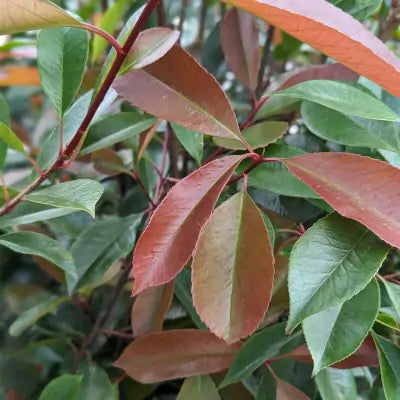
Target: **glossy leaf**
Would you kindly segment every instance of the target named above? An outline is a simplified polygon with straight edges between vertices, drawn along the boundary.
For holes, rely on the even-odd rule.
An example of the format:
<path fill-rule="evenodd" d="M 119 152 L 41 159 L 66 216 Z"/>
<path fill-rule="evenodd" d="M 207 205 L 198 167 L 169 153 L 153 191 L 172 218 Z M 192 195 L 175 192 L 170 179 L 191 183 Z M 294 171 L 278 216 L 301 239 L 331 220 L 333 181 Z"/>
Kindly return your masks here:
<path fill-rule="evenodd" d="M 133 274 L 135 280 L 133 294 L 135 295 L 148 288 L 169 282 L 181 271 L 191 256 L 201 229 L 207 221 L 220 194 L 243 157 L 239 156 L 229 156 L 208 163 L 178 183 L 174 186 L 154 213 L 148 225 L 138 241 L 134 251 L 133 260 Z"/>
<path fill-rule="evenodd" d="M 208 375 L 201 376 L 186 378 L 182 385 L 179 394 L 178 392 L 177 400 L 201 400 L 205 399 L 210 400 L 222 400 L 219 394 L 213 379 Z"/>
<path fill-rule="evenodd" d="M 265 147 L 270 144 L 275 142 L 282 137 L 287 131 L 288 127 L 287 123 L 279 121 L 266 121 L 253 125 L 242 132 L 242 136 L 250 145 L 254 149 Z M 232 139 L 219 138 L 215 137 L 214 141 L 218 146 L 235 150 L 246 150 L 245 146 L 238 140 Z"/>
<path fill-rule="evenodd" d="M 302 392 L 294 386 L 280 379 L 276 379 L 276 400 L 310 400 L 308 396 L 307 396 Z"/>
<path fill-rule="evenodd" d="M 78 392 L 80 388 L 82 381 L 82 376 L 78 375 L 74 375 L 64 374 L 52 380 L 44 389 L 42 393 L 39 398 L 39 400 L 52 400 L 56 399 L 61 400 L 77 400 Z"/>
<path fill-rule="evenodd" d="M 260 51 L 258 43 L 259 39 L 259 34 L 256 22 L 252 15 L 239 9 L 233 8 L 223 18 L 220 31 L 222 48 L 228 65 L 234 73 L 239 81 L 249 90 L 253 91 L 257 88 L 258 73 L 260 66 Z"/>
<path fill-rule="evenodd" d="M 58 184 L 42 189 L 25 196 L 26 200 L 36 203 L 48 205 L 61 208 L 69 208 L 75 210 L 81 210 L 87 212 L 94 217 L 95 215 L 95 206 L 102 194 L 104 189 L 102 185 L 96 181 L 87 179 L 82 179 Z"/>
<path fill-rule="evenodd" d="M 199 165 L 201 164 L 203 155 L 204 139 L 203 135 L 197 132 L 189 130 L 179 125 L 175 124 L 171 124 L 174 131 L 178 139 L 182 145 L 194 159 Z"/>
<path fill-rule="evenodd" d="M 399 398 L 400 394 L 400 349 L 388 340 L 380 335 L 374 334 L 373 337 L 378 349 L 381 377 L 385 394 L 387 400 L 395 400 Z"/>
<path fill-rule="evenodd" d="M 320 372 L 316 377 L 316 383 L 320 394 L 323 400 L 352 400 L 357 398 L 357 391 L 356 382 L 350 370 L 342 370 L 327 368 Z"/>
<path fill-rule="evenodd" d="M 189 129 L 205 134 L 230 138 L 240 138 L 240 132 L 235 115 L 226 96 L 214 78 L 202 67 L 197 62 L 194 58 L 178 46 L 174 46 L 164 57 L 152 64 L 140 70 L 134 70 L 118 78 L 114 84 L 114 88 L 120 96 L 134 105 L 155 116 L 183 126 Z M 212 103 L 208 100 L 212 98 Z"/>
<path fill-rule="evenodd" d="M 4 0 L 2 4 L 2 12 L 0 18 L 0 35 L 4 34 L 8 34 L 37 29 L 61 26 L 78 26 L 82 24 L 72 16 L 61 9 L 52 2 L 47 0 Z"/>
<path fill-rule="evenodd" d="M 303 329 L 304 335 L 314 361 L 314 374 L 316 374 L 322 369 L 333 364 L 338 362 L 352 354 L 356 351 L 364 340 L 372 326 L 377 316 L 380 304 L 380 300 L 379 287 L 374 279 L 364 289 L 351 299 L 343 303 L 311 316 L 303 321 Z"/>
<path fill-rule="evenodd" d="M 241 191 L 217 208 L 203 229 L 197 243 L 192 265 L 192 291 L 195 306 L 201 318 L 215 335 L 223 339 L 228 343 L 233 343 L 252 334 L 260 324 L 269 305 L 274 277 L 274 258 L 267 230 L 261 213 L 247 193 Z"/>
<path fill-rule="evenodd" d="M 76 269 L 72 255 L 70 252 L 62 247 L 60 242 L 42 234 L 31 232 L 15 232 L 2 235 L 0 235 L 0 244 L 7 247 L 16 252 L 24 254 L 36 255 L 44 258 L 58 266 L 67 274 L 73 277 L 77 276 Z"/>
<path fill-rule="evenodd" d="M 395 309 L 398 316 L 400 317 L 400 285 L 388 281 L 384 279 L 382 279 L 382 281 L 389 296 L 390 300 L 392 303 Z"/>
<path fill-rule="evenodd" d="M 137 296 L 133 305 L 131 313 L 131 324 L 133 333 L 135 338 L 147 334 L 154 332 L 161 331 L 165 316 L 173 300 L 174 288 L 174 283 L 173 281 L 164 285 L 150 288 L 144 291 Z"/>
<path fill-rule="evenodd" d="M 315 153 L 290 159 L 283 161 L 289 170 L 317 193 L 330 205 L 342 215 L 360 222 L 366 226 L 382 239 L 393 246 L 400 247 L 400 210 L 397 206 L 397 200 L 400 195 L 399 169 L 395 168 L 384 162 L 369 158 L 351 154 L 339 153 Z"/>
<path fill-rule="evenodd" d="M 400 152 L 400 123 L 372 120 L 348 116 L 315 103 L 306 101 L 302 103 L 301 110 L 301 114 L 304 122 L 308 129 L 317 136 L 330 141 L 346 145 L 353 146 L 376 148 L 390 150 Z"/>
<path fill-rule="evenodd" d="M 285 90 L 273 93 L 273 96 L 284 96 L 314 102 L 339 112 L 350 115 L 367 118 L 386 121 L 400 121 L 400 116 L 396 114 L 382 102 L 371 95 L 357 88 L 343 82 L 322 80 L 314 80 L 301 83 Z"/>
<path fill-rule="evenodd" d="M 89 36 L 87 32 L 81 29 L 71 28 L 53 28 L 55 29 L 42 30 L 38 36 L 38 65 L 43 89 L 54 105 L 61 116 L 63 115 L 74 99 L 77 94 L 82 82 L 89 50 Z"/>
<path fill-rule="evenodd" d="M 295 348 L 298 347 L 302 340 L 302 336 L 300 332 L 287 337 L 285 333 L 285 323 L 280 323 L 264 329 L 254 335 L 248 340 L 244 344 L 235 357 L 226 376 L 219 387 L 224 387 L 230 384 L 241 381 L 251 374 L 256 369 L 269 359 L 277 356 L 278 354 L 287 352 L 288 353 Z"/>
<path fill-rule="evenodd" d="M 21 313 L 15 321 L 10 325 L 9 330 L 9 334 L 12 336 L 18 336 L 22 334 L 25 330 L 35 323 L 40 319 L 47 314 L 51 312 L 55 309 L 61 304 L 71 299 L 68 297 L 57 298 L 53 297 L 38 304 Z"/>
<path fill-rule="evenodd" d="M 175 44 L 179 38 L 180 32 L 169 29 L 169 28 L 158 27 L 143 31 L 139 35 L 127 57 L 123 65 L 120 73 L 122 74 L 132 69 L 140 69 L 149 65 L 163 57 Z"/>
<path fill-rule="evenodd" d="M 21 153 L 24 154 L 25 152 L 23 144 L 16 134 L 6 125 L 4 123 L 0 122 L 0 141 L 2 141 L 8 145 L 8 146 Z"/>
<path fill-rule="evenodd" d="M 336 214 L 331 214 L 315 223 L 296 243 L 291 252 L 289 273 L 288 277 L 290 301 L 290 313 L 287 327 L 287 331 L 291 331 L 303 320 L 309 316 L 340 304 L 358 294 L 375 275 L 381 266 L 390 248 L 382 242 L 366 228 L 356 222 L 344 218 Z"/>
<path fill-rule="evenodd" d="M 324 0 L 314 0 L 311 8 L 308 3 L 289 0 L 238 0 L 225 0 L 229 3 L 252 13 L 313 47 L 381 86 L 390 93 L 396 96 L 400 96 L 400 84 L 400 61 L 385 45 L 359 22 L 341 10 Z M 332 46 L 332 43 L 340 43 L 340 46 Z"/>
<path fill-rule="evenodd" d="M 219 339 L 210 332 L 198 330 L 173 330 L 155 333 L 139 338 L 129 345 L 114 365 L 121 368 L 130 376 L 140 382 L 149 383 L 216 372 L 228 367 L 240 345 L 227 345 L 223 340 Z"/>

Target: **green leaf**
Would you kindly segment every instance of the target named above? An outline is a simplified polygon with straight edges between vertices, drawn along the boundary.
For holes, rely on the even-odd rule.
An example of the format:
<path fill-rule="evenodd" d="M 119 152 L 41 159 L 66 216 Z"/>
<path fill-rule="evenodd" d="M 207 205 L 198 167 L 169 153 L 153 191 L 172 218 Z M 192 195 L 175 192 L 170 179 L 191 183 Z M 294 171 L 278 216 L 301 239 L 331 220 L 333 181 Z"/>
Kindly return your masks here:
<path fill-rule="evenodd" d="M 16 206 L 14 210 L 10 213 L 1 217 L 0 218 L 0 228 L 13 227 L 20 225 L 32 224 L 39 221 L 43 221 L 55 218 L 73 213 L 76 210 L 69 209 L 65 209 L 55 208 L 48 206 L 26 202 L 23 202 Z"/>
<path fill-rule="evenodd" d="M 285 333 L 284 323 L 280 323 L 264 329 L 249 338 L 241 348 L 235 357 L 229 369 L 227 374 L 219 387 L 221 388 L 233 383 L 241 381 L 251 374 L 254 370 L 261 366 L 267 360 L 280 354 L 284 354 L 289 352 L 303 343 L 303 339 L 300 331 L 288 337 Z"/>
<path fill-rule="evenodd" d="M 3 141 L 15 150 L 23 154 L 25 154 L 25 150 L 24 149 L 23 144 L 16 134 L 6 125 L 4 123 L 0 122 L 0 140 Z"/>
<path fill-rule="evenodd" d="M 76 375 L 65 374 L 52 380 L 45 388 L 40 396 L 39 400 L 76 400 L 79 398 L 77 397 L 82 381 L 82 376 Z"/>
<path fill-rule="evenodd" d="M 354 353 L 364 340 L 372 326 L 378 313 L 380 302 L 379 286 L 374 278 L 364 289 L 351 299 L 343 303 L 311 316 L 303 321 L 303 331 L 309 349 L 314 362 L 314 369 L 313 374 L 317 374 L 322 369 L 340 361 Z"/>
<path fill-rule="evenodd" d="M 357 389 L 355 380 L 350 370 L 340 370 L 338 369 L 326 368 L 319 373 L 316 377 L 316 381 L 318 389 L 323 400 L 355 400 L 357 397 Z"/>
<path fill-rule="evenodd" d="M 302 321 L 309 316 L 317 313 L 344 302 L 359 293 L 375 275 L 381 266 L 390 248 L 364 226 L 355 221 L 344 218 L 337 214 L 331 214 L 315 223 L 295 244 L 291 253 L 288 279 L 290 300 L 290 312 L 287 331 L 291 331 Z"/>
<path fill-rule="evenodd" d="M 10 112 L 8 104 L 3 95 L 0 92 L 0 122 L 8 127 L 10 126 Z M 2 170 L 3 170 L 7 154 L 8 147 L 6 142 L 0 140 L 0 174 Z"/>
<path fill-rule="evenodd" d="M 222 400 L 219 394 L 213 379 L 208 375 L 204 375 L 200 376 L 197 376 L 186 378 L 183 383 L 176 400 L 205 400 L 203 399 L 212 400 Z"/>
<path fill-rule="evenodd" d="M 102 17 L 98 24 L 99 28 L 108 33 L 112 35 L 116 29 L 118 23 L 124 15 L 129 4 L 131 0 L 118 0 L 110 7 L 106 11 Z M 108 45 L 108 43 L 105 39 L 98 35 L 95 35 L 93 39 L 92 46 L 92 53 L 91 58 L 92 64 L 99 60 Z"/>
<path fill-rule="evenodd" d="M 83 375 L 82 383 L 77 399 L 80 400 L 87 400 L 91 399 L 96 400 L 115 400 L 114 390 L 110 380 L 106 372 L 96 364 L 89 362 L 85 361 L 80 364 L 78 368 L 77 373 Z"/>
<path fill-rule="evenodd" d="M 55 28 L 41 31 L 38 36 L 38 67 L 43 89 L 54 105 L 61 116 L 63 116 L 77 94 L 82 82 L 89 50 L 89 33 L 81 29 L 71 28 Z"/>
<path fill-rule="evenodd" d="M 394 318 L 390 315 L 382 313 L 379 313 L 376 319 L 376 322 L 384 326 L 388 327 L 397 331 L 400 332 L 400 328 L 398 323 L 395 318 Z"/>
<path fill-rule="evenodd" d="M 299 84 L 282 91 L 273 93 L 272 96 L 282 96 L 311 101 L 345 114 L 361 117 L 387 121 L 399 121 L 400 117 L 383 103 L 371 95 L 346 83 L 337 81 L 319 80 L 311 80 Z"/>
<path fill-rule="evenodd" d="M 16 232 L 14 233 L 10 233 L 0 236 L 0 244 L 18 253 L 36 255 L 44 258 L 61 268 L 64 272 L 72 277 L 76 277 L 77 273 L 72 254 L 61 246 L 60 242 L 42 234 L 31 232 Z"/>
<path fill-rule="evenodd" d="M 383 0 L 327 0 L 334 4 L 338 7 L 360 20 L 364 20 L 376 11 L 378 10 Z"/>
<path fill-rule="evenodd" d="M 199 165 L 201 164 L 203 155 L 204 139 L 204 135 L 194 131 L 188 129 L 177 124 L 172 123 L 171 125 L 178 139 L 182 145 L 194 159 Z"/>
<path fill-rule="evenodd" d="M 203 323 L 198 315 L 196 310 L 194 307 L 191 290 L 192 283 L 191 282 L 191 273 L 188 268 L 184 268 L 177 276 L 175 280 L 175 294 L 179 301 L 189 314 L 193 321 L 199 329 L 208 329 L 204 323 Z"/>
<path fill-rule="evenodd" d="M 296 197 L 313 198 L 318 199 L 320 198 L 316 193 L 288 171 L 286 167 L 282 163 L 276 162 L 268 162 L 260 165 L 250 172 L 249 176 L 248 185 L 260 189 L 267 190 L 274 193 L 287 196 Z M 271 144 L 265 151 L 264 157 L 270 157 L 289 158 L 305 154 L 303 151 L 297 148 L 281 144 Z"/>
<path fill-rule="evenodd" d="M 301 102 L 299 99 L 289 97 L 281 96 L 272 96 L 267 100 L 257 113 L 255 117 L 255 120 L 262 119 L 289 113 L 292 112 L 299 111 Z"/>
<path fill-rule="evenodd" d="M 99 150 L 106 148 L 130 138 L 144 131 L 156 123 L 156 118 L 146 115 L 142 115 L 138 113 L 128 112 L 123 112 L 118 114 L 107 117 L 99 121 L 91 126 L 83 147 L 80 153 L 80 156 L 86 155 Z"/>
<path fill-rule="evenodd" d="M 13 322 L 9 328 L 9 334 L 12 336 L 18 336 L 44 316 L 51 312 L 61 304 L 70 300 L 70 297 L 63 297 L 59 298 L 53 297 L 46 300 L 25 311 Z"/>
<path fill-rule="evenodd" d="M 102 185 L 96 181 L 87 179 L 81 179 L 73 181 L 57 184 L 35 192 L 25 196 L 25 199 L 32 202 L 49 205 L 61 208 L 66 208 L 85 211 L 94 217 L 95 215 L 95 206 L 102 194 L 104 189 Z"/>
<path fill-rule="evenodd" d="M 112 264 L 128 254 L 133 249 L 137 227 L 141 220 L 140 215 L 134 215 L 124 218 L 113 217 L 96 223 L 81 233 L 81 234 L 71 246 L 71 251 L 77 267 L 78 279 L 69 283 L 73 287 L 78 286 L 89 285 L 102 276 Z"/>
<path fill-rule="evenodd" d="M 348 116 L 315 103 L 306 101 L 302 103 L 301 112 L 303 120 L 310 131 L 323 139 L 345 145 L 383 149 L 400 152 L 400 123 L 372 120 L 356 117 Z"/>
<path fill-rule="evenodd" d="M 295 244 L 291 253 L 288 279 L 290 300 L 290 311 L 288 324 L 286 328 L 289 332 L 307 317 L 344 302 L 359 293 L 375 275 L 378 271 L 387 255 L 389 247 L 362 225 L 355 221 L 347 219 L 337 214 L 331 214 L 315 223 Z"/>
<path fill-rule="evenodd" d="M 382 279 L 382 281 L 385 287 L 391 301 L 395 309 L 397 314 L 400 319 L 400 285 L 388 281 L 384 279 Z"/>
<path fill-rule="evenodd" d="M 398 400 L 400 397 L 400 349 L 388 340 L 381 336 L 374 333 L 373 337 L 378 350 L 381 374 L 382 381 L 386 398 L 388 400 Z"/>
<path fill-rule="evenodd" d="M 1 177 L 0 180 L 0 207 L 2 207 L 5 203 L 5 193 L 3 189 L 2 187 L 1 189 Z M 11 199 L 20 193 L 16 190 L 8 187 L 7 190 L 10 197 Z M 0 145 L 0 153 L 1 151 L 1 143 Z M 0 166 L 0 174 L 1 172 L 1 164 Z"/>
<path fill-rule="evenodd" d="M 266 121 L 251 126 L 243 131 L 242 134 L 243 138 L 248 142 L 250 146 L 254 149 L 265 147 L 270 144 L 275 142 L 285 134 L 288 128 L 288 124 L 286 122 L 276 121 Z M 245 146 L 238 140 L 234 139 L 229 139 L 214 137 L 213 140 L 218 146 L 236 150 L 246 150 Z"/>

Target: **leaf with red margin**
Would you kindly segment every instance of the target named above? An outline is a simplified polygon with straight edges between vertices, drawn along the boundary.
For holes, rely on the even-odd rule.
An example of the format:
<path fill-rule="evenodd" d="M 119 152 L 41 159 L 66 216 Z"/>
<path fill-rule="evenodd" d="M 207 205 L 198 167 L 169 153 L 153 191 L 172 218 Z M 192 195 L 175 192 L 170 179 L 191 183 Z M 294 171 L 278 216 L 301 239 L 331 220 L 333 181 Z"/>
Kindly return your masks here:
<path fill-rule="evenodd" d="M 192 290 L 194 303 L 199 315 L 213 333 L 222 338 L 228 343 L 233 343 L 252 334 L 260 324 L 269 305 L 274 277 L 274 257 L 267 230 L 261 213 L 247 193 L 241 191 L 217 208 L 201 233 L 193 259 L 192 268 Z"/>
<path fill-rule="evenodd" d="M 252 15 L 239 9 L 232 8 L 225 16 L 221 24 L 221 43 L 227 64 L 234 73 L 238 80 L 247 88 L 253 91 L 257 88 L 258 74 L 260 66 L 260 52 L 258 43 L 259 31 L 255 20 Z"/>
<path fill-rule="evenodd" d="M 185 329 L 187 330 L 173 330 L 149 334 L 136 340 L 126 348 L 120 358 L 116 361 L 115 365 L 123 370 L 134 379 L 143 383 L 149 383 L 217 372 L 228 368 L 241 344 L 228 345 L 210 332 L 201 330 Z"/>
<path fill-rule="evenodd" d="M 309 1 L 284 0 L 223 0 L 228 3 L 252 13 L 320 51 L 381 86 L 389 92 L 396 96 L 400 96 L 400 60 L 388 49 L 386 45 L 377 38 L 360 23 L 348 14 L 324 0 L 313 0 L 311 6 Z"/>
<path fill-rule="evenodd" d="M 137 294 L 150 287 L 157 286 L 171 281 L 183 268 L 191 256 L 195 246 L 201 229 L 207 221 L 218 198 L 237 166 L 245 156 L 228 156 L 209 163 L 200 168 L 187 177 L 178 182 L 167 195 L 154 213 L 148 225 L 138 241 L 133 254 L 133 273 L 135 281 L 133 295 Z"/>
<path fill-rule="evenodd" d="M 135 338 L 152 332 L 161 331 L 165 316 L 172 302 L 174 293 L 174 281 L 158 287 L 149 288 L 138 295 L 133 305 L 131 313 L 131 324 L 133 333 Z"/>
<path fill-rule="evenodd" d="M 276 400 L 310 400 L 310 398 L 294 386 L 280 379 L 276 379 Z"/>
<path fill-rule="evenodd" d="M 118 94 L 132 104 L 157 117 L 183 126 L 189 129 L 205 134 L 229 138 L 241 138 L 240 132 L 235 114 L 225 94 L 215 79 L 188 53 L 179 46 L 174 46 L 164 57 L 140 70 L 134 70 L 118 78 L 113 85 Z"/>
<path fill-rule="evenodd" d="M 400 248 L 400 192 L 400 170 L 384 162 L 374 159 L 357 155 L 344 153 L 312 153 L 282 161 L 293 174 L 316 192 L 331 206 L 342 215 L 360 222 L 372 231 L 379 237 L 391 245 Z"/>

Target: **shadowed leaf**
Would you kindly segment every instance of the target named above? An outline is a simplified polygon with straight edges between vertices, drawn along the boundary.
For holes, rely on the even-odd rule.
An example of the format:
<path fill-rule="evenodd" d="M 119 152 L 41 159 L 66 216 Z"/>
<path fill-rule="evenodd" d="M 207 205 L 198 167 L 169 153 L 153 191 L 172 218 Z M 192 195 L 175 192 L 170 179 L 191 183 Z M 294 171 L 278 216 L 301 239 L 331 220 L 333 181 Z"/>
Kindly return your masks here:
<path fill-rule="evenodd" d="M 204 376 L 199 376 L 187 378 L 184 381 L 176 400 L 205 400 L 203 399 L 212 400 L 222 400 L 219 394 L 213 379 L 208 375 L 202 375 Z"/>

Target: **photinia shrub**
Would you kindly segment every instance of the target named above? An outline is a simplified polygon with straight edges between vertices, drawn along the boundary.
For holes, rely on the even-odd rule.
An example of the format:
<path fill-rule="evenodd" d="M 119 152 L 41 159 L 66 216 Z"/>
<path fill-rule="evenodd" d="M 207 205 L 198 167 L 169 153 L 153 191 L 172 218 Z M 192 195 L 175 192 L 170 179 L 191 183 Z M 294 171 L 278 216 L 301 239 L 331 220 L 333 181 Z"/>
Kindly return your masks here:
<path fill-rule="evenodd" d="M 0 397 L 5 399 L 76 400 L 212 399 L 299 400 L 400 399 L 400 59 L 400 4 L 393 0 L 230 0 L 222 1 L 154 0 L 96 0 L 90 1 L 0 0 L 0 291 L 2 297 Z"/>

